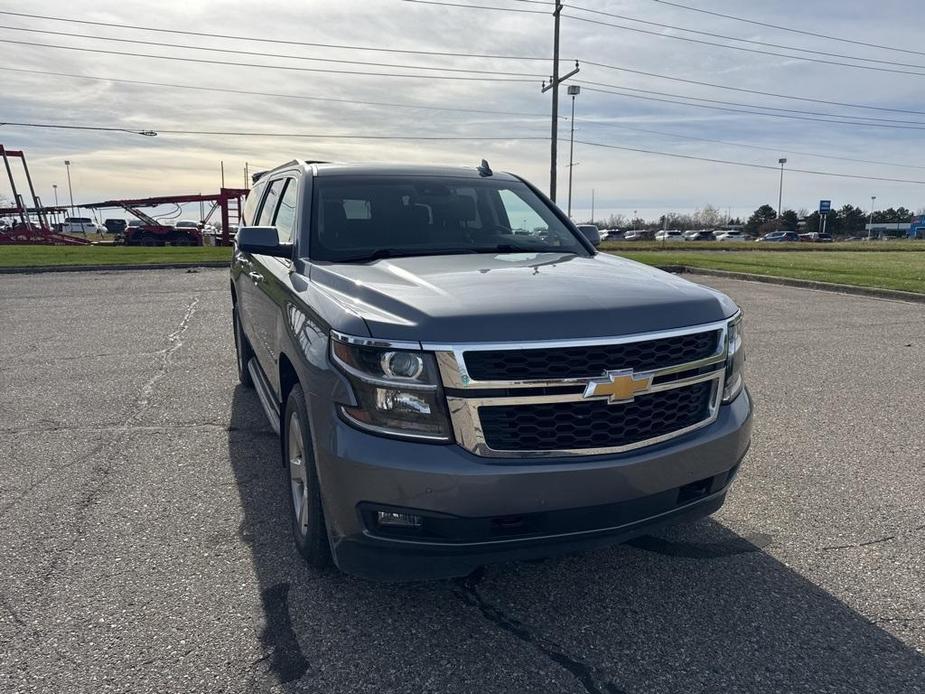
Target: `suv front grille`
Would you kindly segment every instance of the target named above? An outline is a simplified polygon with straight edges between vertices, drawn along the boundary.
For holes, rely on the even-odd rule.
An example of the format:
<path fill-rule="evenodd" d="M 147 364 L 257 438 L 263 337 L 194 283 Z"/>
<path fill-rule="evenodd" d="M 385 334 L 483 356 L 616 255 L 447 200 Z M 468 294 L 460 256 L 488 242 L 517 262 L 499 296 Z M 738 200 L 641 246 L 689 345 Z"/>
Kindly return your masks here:
<path fill-rule="evenodd" d="M 570 347 L 506 350 L 468 351 L 463 354 L 469 377 L 478 381 L 545 380 L 599 376 L 604 370 L 632 368 L 636 371 L 646 371 L 684 364 L 707 358 L 716 354 L 721 330 L 703 332 L 630 343 Z"/>
<path fill-rule="evenodd" d="M 623 405 L 609 405 L 606 400 L 487 406 L 478 407 L 478 411 L 485 442 L 491 449 L 501 451 L 537 451 L 599 449 L 625 446 L 676 432 L 701 422 L 709 416 L 714 381 L 707 381 L 688 386 L 649 394 Z"/>

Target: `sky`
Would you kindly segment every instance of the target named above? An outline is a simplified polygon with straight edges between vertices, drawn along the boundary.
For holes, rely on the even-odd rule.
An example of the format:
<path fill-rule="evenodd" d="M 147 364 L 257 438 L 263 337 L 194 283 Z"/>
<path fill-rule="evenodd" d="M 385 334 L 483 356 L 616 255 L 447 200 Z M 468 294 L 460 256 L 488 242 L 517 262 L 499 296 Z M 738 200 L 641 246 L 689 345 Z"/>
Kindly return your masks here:
<path fill-rule="evenodd" d="M 29 3 L 0 1 L 0 11 L 29 13 L 43 18 L 0 14 L 0 42 L 5 42 L 0 121 L 157 130 L 157 136 L 0 125 L 0 145 L 25 151 L 40 197 L 51 204 L 56 183 L 60 202 L 68 201 L 64 159 L 70 160 L 73 192 L 77 204 L 105 199 L 218 191 L 223 161 L 226 186 L 243 186 L 245 165 L 252 171 L 296 159 L 417 162 L 473 165 L 485 157 L 494 169 L 516 172 L 549 191 L 551 93 L 540 91 L 552 68 L 553 17 L 543 0 L 435 0 L 521 11 L 491 10 L 390 0 L 216 1 L 148 3 L 135 0 L 33 0 Z M 562 72 L 580 62 L 582 70 L 561 87 L 558 204 L 568 207 L 570 104 L 564 85 L 577 84 L 572 210 L 577 221 L 589 218 L 593 191 L 596 217 L 686 213 L 710 205 L 743 217 L 765 202 L 777 208 L 780 157 L 785 157 L 783 208 L 814 210 L 821 198 L 869 209 L 874 194 L 877 207 L 925 208 L 925 159 L 921 145 L 925 116 L 925 46 L 920 42 L 925 6 L 920 0 L 779 0 L 771 4 L 728 0 L 680 0 L 676 3 L 788 27 L 899 48 L 902 52 L 813 37 L 704 14 L 653 0 L 577 0 L 561 17 Z M 793 55 L 793 51 L 686 32 L 680 28 L 846 56 L 799 55 L 879 69 L 862 69 L 694 43 L 680 37 Z M 519 57 L 514 59 L 362 51 L 358 47 Z M 923 182 L 871 181 L 798 173 L 795 169 Z M 357 136 L 465 137 L 471 140 L 362 140 Z M 745 93 L 633 73 L 629 70 L 759 92 Z M 247 132 L 247 136 L 173 134 L 167 130 Z M 874 107 L 865 109 L 782 98 L 792 96 Z M 793 119 L 740 112 L 769 107 Z M 200 36 L 128 28 L 124 25 L 205 33 Z M 770 167 L 765 169 L 682 158 L 698 157 Z M 159 58 L 107 54 L 64 47 L 145 54 Z M 697 103 L 726 111 L 674 102 L 680 97 L 706 99 Z M 57 19 L 108 22 L 118 27 L 74 23 Z M 298 45 L 305 42 L 351 46 L 340 48 Z M 0 196 L 10 196 L 7 182 L 0 178 Z M 220 64 L 216 61 L 257 64 L 261 67 Z M 846 124 L 844 115 L 868 120 Z"/>

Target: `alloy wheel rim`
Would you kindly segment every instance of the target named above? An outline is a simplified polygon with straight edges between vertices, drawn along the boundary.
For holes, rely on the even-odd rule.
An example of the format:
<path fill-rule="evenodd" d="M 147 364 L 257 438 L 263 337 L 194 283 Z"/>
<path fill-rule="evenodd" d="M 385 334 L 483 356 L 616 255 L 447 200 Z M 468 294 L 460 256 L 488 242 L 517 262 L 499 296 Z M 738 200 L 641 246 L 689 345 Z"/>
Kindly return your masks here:
<path fill-rule="evenodd" d="M 288 428 L 288 456 L 290 479 L 291 495 L 295 520 L 301 536 L 305 536 L 308 531 L 308 516 L 309 506 L 307 473 L 301 426 L 297 412 L 293 412 L 290 416 Z"/>

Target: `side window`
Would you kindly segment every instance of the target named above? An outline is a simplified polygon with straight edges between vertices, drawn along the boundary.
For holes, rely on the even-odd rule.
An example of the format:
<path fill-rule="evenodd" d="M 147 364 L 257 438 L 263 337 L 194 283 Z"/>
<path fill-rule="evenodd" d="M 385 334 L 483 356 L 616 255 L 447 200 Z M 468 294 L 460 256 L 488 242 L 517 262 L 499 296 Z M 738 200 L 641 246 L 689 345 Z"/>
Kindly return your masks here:
<path fill-rule="evenodd" d="M 532 235 L 547 232 L 548 223 L 528 204 L 512 190 L 502 189 L 499 193 L 501 201 L 510 224 L 515 234 L 519 233 Z"/>
<path fill-rule="evenodd" d="M 264 183 L 258 181 L 252 188 L 246 199 L 243 212 L 243 225 L 254 225 L 256 221 L 256 216 L 259 203 L 265 187 Z"/>
<path fill-rule="evenodd" d="M 283 192 L 276 213 L 273 224 L 277 227 L 279 238 L 281 242 L 292 242 L 295 213 L 297 202 L 297 195 L 298 187 L 296 179 L 292 178 L 285 179 Z"/>
<path fill-rule="evenodd" d="M 285 185 L 286 179 L 276 179 L 270 183 L 262 206 L 259 213 L 259 217 L 256 226 L 270 226 L 281 195 L 283 186 Z"/>

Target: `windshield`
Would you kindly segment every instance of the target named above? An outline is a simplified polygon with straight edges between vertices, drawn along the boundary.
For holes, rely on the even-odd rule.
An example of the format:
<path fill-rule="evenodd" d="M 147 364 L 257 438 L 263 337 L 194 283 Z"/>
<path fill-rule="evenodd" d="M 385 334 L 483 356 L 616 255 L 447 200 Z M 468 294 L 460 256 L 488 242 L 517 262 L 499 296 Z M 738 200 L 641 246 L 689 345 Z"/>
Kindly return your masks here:
<path fill-rule="evenodd" d="M 313 260 L 363 261 L 389 257 L 467 253 L 558 252 L 590 255 L 585 247 L 541 199 L 520 181 L 424 176 L 397 176 L 343 177 L 317 178 L 314 185 L 310 248 Z"/>

